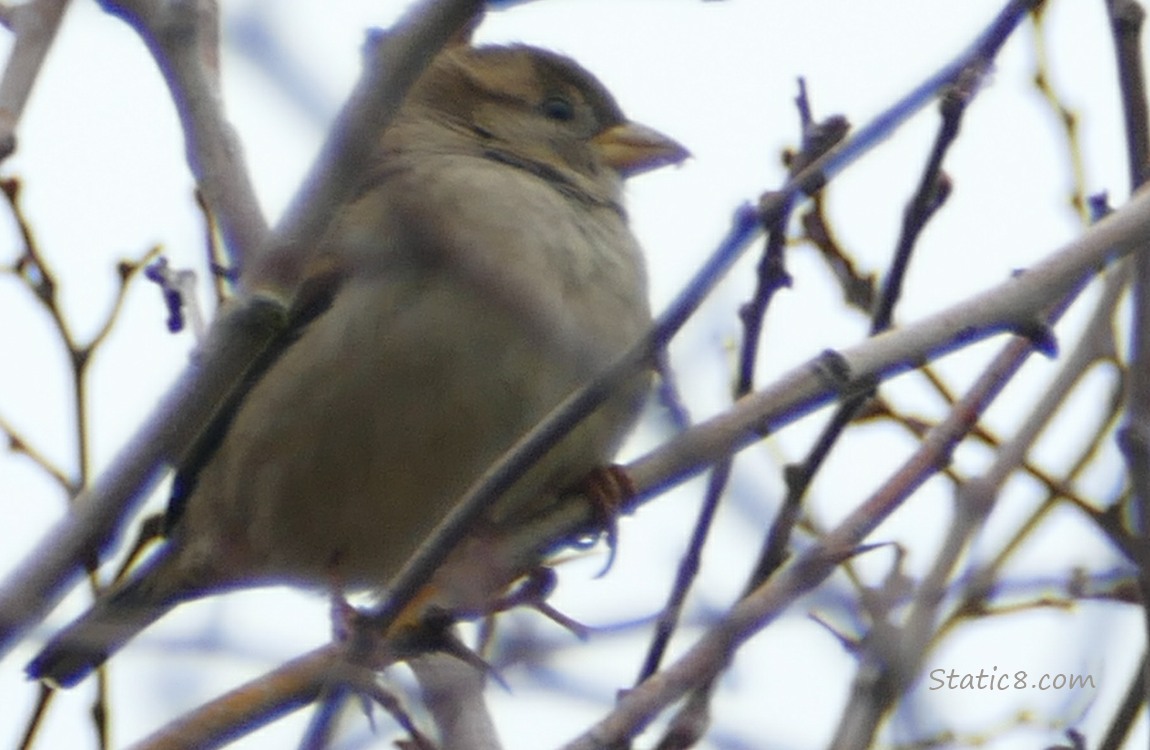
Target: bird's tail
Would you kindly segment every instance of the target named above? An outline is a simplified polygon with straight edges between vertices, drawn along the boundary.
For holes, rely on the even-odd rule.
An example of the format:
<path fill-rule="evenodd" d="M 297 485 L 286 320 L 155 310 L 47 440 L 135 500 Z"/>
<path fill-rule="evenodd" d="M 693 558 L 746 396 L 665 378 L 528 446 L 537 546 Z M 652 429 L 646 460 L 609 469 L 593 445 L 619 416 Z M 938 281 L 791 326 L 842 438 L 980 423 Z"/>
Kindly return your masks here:
<path fill-rule="evenodd" d="M 58 687 L 69 687 L 79 682 L 141 631 L 158 619 L 182 599 L 156 590 L 157 570 L 169 557 L 163 550 L 149 560 L 128 579 L 100 596 L 87 612 L 52 638 L 25 669 L 30 678 L 43 680 Z"/>

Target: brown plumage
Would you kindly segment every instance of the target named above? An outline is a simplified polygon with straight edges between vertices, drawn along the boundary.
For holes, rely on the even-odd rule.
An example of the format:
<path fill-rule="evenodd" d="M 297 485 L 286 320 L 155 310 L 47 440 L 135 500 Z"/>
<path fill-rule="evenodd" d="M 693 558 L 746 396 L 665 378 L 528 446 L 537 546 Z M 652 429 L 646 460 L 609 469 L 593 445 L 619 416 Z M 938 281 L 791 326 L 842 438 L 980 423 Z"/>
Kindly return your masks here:
<path fill-rule="evenodd" d="M 621 204 L 622 177 L 685 158 L 687 152 L 671 140 L 626 120 L 612 97 L 594 77 L 566 58 L 530 47 L 453 48 L 438 57 L 413 88 L 395 122 L 380 138 L 377 160 L 357 197 L 337 218 L 322 248 L 324 274 L 305 284 L 294 327 L 178 473 L 167 540 L 154 556 L 51 641 L 28 668 L 30 676 L 72 685 L 144 627 L 180 602 L 229 588 L 278 582 L 323 587 L 336 580 L 380 590 L 480 472 L 563 398 L 600 371 L 640 335 L 649 322 L 644 267 Z M 498 502 L 489 522 L 506 525 L 540 508 L 613 454 L 636 414 L 648 382 L 642 375 L 600 408 Z"/>

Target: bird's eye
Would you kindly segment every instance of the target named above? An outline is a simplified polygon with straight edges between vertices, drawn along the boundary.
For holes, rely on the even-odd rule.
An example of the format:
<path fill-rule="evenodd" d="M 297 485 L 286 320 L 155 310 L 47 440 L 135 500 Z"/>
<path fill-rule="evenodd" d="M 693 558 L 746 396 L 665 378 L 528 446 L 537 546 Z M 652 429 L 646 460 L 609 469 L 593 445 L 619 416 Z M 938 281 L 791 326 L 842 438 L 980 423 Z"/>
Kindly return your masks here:
<path fill-rule="evenodd" d="M 542 112 L 547 118 L 559 121 L 569 121 L 575 118 L 575 109 L 573 104 L 568 99 L 558 96 L 551 96 L 543 101 L 540 108 Z"/>

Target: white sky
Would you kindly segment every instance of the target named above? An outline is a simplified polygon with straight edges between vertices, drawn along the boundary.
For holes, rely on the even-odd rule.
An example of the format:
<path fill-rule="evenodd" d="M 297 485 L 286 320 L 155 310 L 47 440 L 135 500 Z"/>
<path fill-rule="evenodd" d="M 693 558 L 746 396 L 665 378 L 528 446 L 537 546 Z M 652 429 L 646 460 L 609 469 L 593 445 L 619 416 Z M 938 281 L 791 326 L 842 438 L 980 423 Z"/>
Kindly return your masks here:
<path fill-rule="evenodd" d="M 629 189 L 634 225 L 648 251 L 655 308 L 661 309 L 723 235 L 735 206 L 782 182 L 779 150 L 796 142 L 795 78 L 805 75 L 817 117 L 841 113 L 860 126 L 967 45 L 1002 4 L 988 0 L 923 0 L 768 2 L 752 0 L 542 0 L 490 16 L 480 34 L 482 41 L 523 41 L 569 53 L 603 78 L 631 117 L 676 137 L 696 155 L 688 165 L 641 177 Z M 160 77 L 133 32 L 89 3 L 77 2 L 68 16 L 20 130 L 20 149 L 2 171 L 23 178 L 28 215 L 61 280 L 64 308 L 81 341 L 97 329 L 115 287 L 114 261 L 162 242 L 174 265 L 200 267 L 202 237 L 177 123 Z M 1011 40 L 964 123 L 962 137 L 948 162 L 955 193 L 925 234 L 898 316 L 912 321 L 986 287 L 1052 251 L 1080 230 L 1067 204 L 1072 179 L 1055 119 L 1033 90 L 1033 31 L 1025 27 Z M 330 117 L 357 74 L 362 31 L 392 18 L 396 3 L 238 0 L 223 3 L 229 38 L 244 24 L 265 25 L 301 74 L 285 92 L 254 59 L 231 49 L 224 59 L 227 106 L 240 135 L 260 198 L 273 220 L 293 193 Z M 183 607 L 117 657 L 112 679 L 116 745 L 147 734 L 158 722 L 321 642 L 327 633 L 327 605 L 318 597 L 264 590 Z M 1098 693 L 915 693 L 886 739 L 905 742 L 945 728 L 998 730 L 1022 709 L 1075 722 L 1092 701 L 1113 705 L 1142 646 L 1137 611 L 1082 607 L 1073 617 L 1045 612 L 989 622 L 954 636 L 930 664 L 964 671 L 1092 672 Z M 808 599 L 744 650 L 720 697 L 713 747 L 819 747 L 829 740 L 853 672 L 853 661 L 824 630 L 804 617 L 812 607 L 849 629 L 838 602 L 840 581 Z M 600 558 L 566 566 L 556 604 L 575 618 L 597 625 L 652 615 L 660 605 L 697 506 L 700 484 L 694 482 L 624 523 L 620 560 L 607 579 L 593 580 Z M 586 647 L 525 615 L 521 620 L 565 645 L 549 665 L 587 694 L 580 700 L 530 688 L 527 674 L 507 673 L 513 692 L 490 691 L 508 749 L 556 746 L 598 719 L 638 669 L 642 639 L 599 635 Z M 1101 4 L 1055 0 L 1048 22 L 1055 85 L 1080 116 L 1087 188 L 1124 200 L 1126 180 L 1111 50 Z M 75 471 L 71 394 L 47 319 L 12 279 L 0 280 L 0 413 L 59 464 Z M 183 363 L 190 341 L 165 334 L 158 293 L 141 283 L 130 296 L 123 323 L 92 368 L 93 466 L 106 465 Z M 841 178 L 829 202 L 835 227 L 866 270 L 882 269 L 897 235 L 903 204 L 917 180 L 937 119 L 929 110 Z M 722 609 L 737 590 L 779 494 L 778 462 L 799 457 L 820 421 L 807 419 L 740 462 L 733 495 L 705 561 L 699 605 Z M 790 262 L 796 286 L 781 296 L 767 329 L 762 378 L 775 376 L 824 349 L 856 342 L 867 328 L 860 316 L 841 313 L 837 291 L 809 252 L 795 251 Z M 728 402 L 731 345 L 738 340 L 736 310 L 751 288 L 753 258 L 741 264 L 671 350 L 695 418 L 717 412 Z M 829 524 L 878 485 L 913 446 L 900 435 L 869 429 L 855 433 L 811 498 L 812 512 Z M 0 573 L 14 565 L 60 514 L 64 499 L 26 461 L 0 454 Z M 949 521 L 950 488 L 932 482 L 875 535 L 909 545 L 908 571 L 921 574 Z M 1056 535 L 1022 556 L 1013 574 L 1058 582 L 1072 565 L 1101 571 L 1121 564 L 1102 542 L 1081 537 L 1081 521 L 1069 514 L 1058 522 L 1078 535 L 1070 545 Z M 0 661 L 0 747 L 14 746 L 36 693 L 20 670 L 35 648 L 35 637 Z M 59 699 L 39 747 L 92 747 L 84 716 L 92 694 L 87 684 Z M 1037 362 L 991 412 L 990 423 L 1005 430 L 1033 403 L 1052 366 Z M 998 345 L 982 346 L 939 367 L 957 388 L 968 382 Z M 273 748 L 296 743 L 305 711 L 238 745 Z M 1111 498 L 1121 485 L 1120 466 L 1111 446 L 1084 491 Z M 1060 734 L 1045 726 L 1007 734 L 1003 748 L 1054 743 Z M 1036 491 L 1019 481 L 999 509 L 1004 516 L 1024 512 Z M 910 381 L 899 396 L 930 417 L 942 409 Z M 49 621 L 54 627 L 84 607 L 84 596 L 73 596 Z M 877 581 L 891 558 L 880 551 L 859 565 Z M 17 254 L 16 236 L 0 230 L 0 259 Z M 988 456 L 970 452 L 957 457 L 962 467 L 984 466 Z M 1058 465 L 1062 440 L 1051 439 L 1041 456 Z M 656 432 L 646 428 L 628 451 L 648 448 Z M 1082 414 L 1098 411 L 1099 391 L 1087 391 Z M 1132 746 L 1145 746 L 1148 728 L 1143 720 Z"/>

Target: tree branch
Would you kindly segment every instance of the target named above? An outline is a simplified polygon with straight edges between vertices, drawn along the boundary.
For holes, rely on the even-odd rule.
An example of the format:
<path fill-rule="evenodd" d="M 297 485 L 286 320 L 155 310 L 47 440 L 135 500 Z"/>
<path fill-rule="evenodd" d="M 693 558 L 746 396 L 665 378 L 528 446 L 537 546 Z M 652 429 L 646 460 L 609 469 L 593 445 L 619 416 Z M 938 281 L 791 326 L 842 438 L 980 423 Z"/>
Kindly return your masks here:
<path fill-rule="evenodd" d="M 481 9 L 481 0 L 424 0 L 396 25 L 370 60 L 374 67 L 367 70 L 332 131 L 318 162 L 281 226 L 262 242 L 266 273 L 257 268 L 250 278 L 253 293 L 241 295 L 215 322 L 204 344 L 181 377 L 101 477 L 77 499 L 76 511 L 57 524 L 0 588 L 0 655 L 62 596 L 80 575 L 84 562 L 114 543 L 122 519 L 131 512 L 206 426 L 253 361 L 286 324 L 286 311 L 305 258 L 326 227 L 334 204 L 364 166 L 353 158 L 365 147 L 352 142 L 385 125 L 414 78 L 438 48 Z"/>
<path fill-rule="evenodd" d="M 15 42 L 0 80 L 0 161 L 8 157 L 16 148 L 16 130 L 47 53 L 52 44 L 69 0 L 37 0 L 26 4 L 4 6 L 1 20 L 4 26 L 15 34 Z"/>

